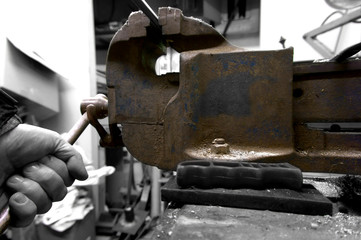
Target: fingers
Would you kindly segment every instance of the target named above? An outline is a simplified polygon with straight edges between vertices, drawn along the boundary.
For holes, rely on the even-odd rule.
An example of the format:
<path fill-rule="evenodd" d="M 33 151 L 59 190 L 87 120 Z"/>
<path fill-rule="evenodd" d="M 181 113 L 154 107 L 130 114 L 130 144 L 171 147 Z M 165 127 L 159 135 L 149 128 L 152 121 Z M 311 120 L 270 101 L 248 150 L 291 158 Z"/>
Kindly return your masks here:
<path fill-rule="evenodd" d="M 59 201 L 63 199 L 67 192 L 66 184 L 69 186 L 73 183 L 74 179 L 69 175 L 67 166 L 64 162 L 54 157 L 45 157 L 37 163 L 33 163 L 26 165 L 23 169 L 22 176 L 18 175 L 14 175 L 9 178 L 7 182 L 7 187 L 12 191 L 17 193 L 12 195 L 9 202 L 11 218 L 11 225 L 15 227 L 22 227 L 26 226 L 32 222 L 36 214 L 47 212 L 50 208 L 53 201 Z"/>
<path fill-rule="evenodd" d="M 48 197 L 52 201 L 59 201 L 63 199 L 67 193 L 67 189 L 62 178 L 52 169 L 43 164 L 39 163 L 31 163 L 24 167 L 23 172 L 23 176 L 37 183 L 44 190 Z"/>
<path fill-rule="evenodd" d="M 51 207 L 52 206 L 52 202 L 45 191 L 44 190 L 38 183 L 30 179 L 25 178 L 19 175 L 12 175 L 7 181 L 7 187 L 11 189 L 11 190 L 15 192 L 19 192 L 25 195 L 36 205 L 37 209 L 37 213 L 44 213 L 48 211 Z"/>
<path fill-rule="evenodd" d="M 52 154 L 56 157 L 66 162 L 69 172 L 71 175 L 73 177 L 80 180 L 84 180 L 88 178 L 88 175 L 84 165 L 82 157 L 80 153 L 72 146 L 60 137 L 57 144 L 56 151 Z"/>
<path fill-rule="evenodd" d="M 12 226 L 24 226 L 29 224 L 34 218 L 36 213 L 46 213 L 51 207 L 53 201 L 58 201 L 63 199 L 67 192 L 66 187 L 71 185 L 75 179 L 84 180 L 88 177 L 81 155 L 57 133 L 46 129 L 24 124 L 20 124 L 15 128 L 0 137 L 0 153 L 1 165 L 4 172 L 0 177 L 0 183 L 2 184 L 8 176 L 13 175 L 7 180 L 6 184 L 9 189 L 16 193 L 11 196 L 9 203 L 12 219 Z M 22 169 L 23 176 L 17 174 L 11 175 L 17 170 Z"/>
<path fill-rule="evenodd" d="M 10 213 L 11 217 L 10 221 L 10 225 L 14 227 L 23 227 L 27 226 L 32 222 L 35 217 L 37 213 L 37 208 L 33 201 L 32 201 L 26 196 L 23 193 L 17 192 L 10 197 L 9 202 Z"/>
<path fill-rule="evenodd" d="M 56 158 L 52 156 L 47 156 L 43 158 L 38 162 L 48 167 L 57 173 L 62 179 L 64 183 L 67 187 L 72 185 L 75 179 L 70 175 L 66 164 L 63 161 Z"/>

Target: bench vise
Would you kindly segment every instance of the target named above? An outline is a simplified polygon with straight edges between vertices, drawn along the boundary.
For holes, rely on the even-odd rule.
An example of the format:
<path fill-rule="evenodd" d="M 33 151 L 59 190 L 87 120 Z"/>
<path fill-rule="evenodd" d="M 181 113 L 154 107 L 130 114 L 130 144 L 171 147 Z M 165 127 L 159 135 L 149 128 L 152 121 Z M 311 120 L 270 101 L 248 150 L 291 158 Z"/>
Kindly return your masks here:
<path fill-rule="evenodd" d="M 174 170 L 178 163 L 188 160 L 223 160 L 227 161 L 288 162 L 304 171 L 319 172 L 361 174 L 361 131 L 344 131 L 337 123 L 357 122 L 361 120 L 360 104 L 361 100 L 361 61 L 357 60 L 341 63 L 293 63 L 293 48 L 267 51 L 249 51 L 232 45 L 212 27 L 199 19 L 184 16 L 178 8 L 159 8 L 158 19 L 161 29 L 161 36 L 152 30 L 149 18 L 141 11 L 132 13 L 128 20 L 114 36 L 109 47 L 106 68 L 106 74 L 109 103 L 109 126 L 121 125 L 122 140 L 131 154 L 140 161 L 163 169 Z M 159 76 L 155 74 L 154 65 L 158 57 L 164 54 L 166 47 L 170 47 L 180 53 L 180 72 Z M 332 124 L 333 128 L 311 127 L 320 123 Z"/>

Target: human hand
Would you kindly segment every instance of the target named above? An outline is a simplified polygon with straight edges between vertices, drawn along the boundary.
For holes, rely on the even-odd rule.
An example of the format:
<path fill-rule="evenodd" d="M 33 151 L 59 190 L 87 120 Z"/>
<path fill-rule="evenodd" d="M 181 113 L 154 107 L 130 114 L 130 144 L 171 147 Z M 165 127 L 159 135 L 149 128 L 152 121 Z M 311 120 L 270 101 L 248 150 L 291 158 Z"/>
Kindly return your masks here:
<path fill-rule="evenodd" d="M 9 201 L 11 220 L 10 225 L 17 227 L 26 226 L 32 222 L 36 214 L 48 211 L 54 201 L 58 201 L 64 198 L 67 192 L 66 187 L 71 185 L 75 179 L 84 180 L 88 177 L 80 154 L 57 133 L 46 129 L 24 124 L 20 124 L 14 129 L 0 137 L 0 193 L 5 193 L 4 189 L 5 180 L 7 187 L 6 193 L 9 194 L 8 190 L 15 192 L 10 196 Z M 0 201 L 3 207 L 7 200 L 5 194 L 1 194 Z"/>

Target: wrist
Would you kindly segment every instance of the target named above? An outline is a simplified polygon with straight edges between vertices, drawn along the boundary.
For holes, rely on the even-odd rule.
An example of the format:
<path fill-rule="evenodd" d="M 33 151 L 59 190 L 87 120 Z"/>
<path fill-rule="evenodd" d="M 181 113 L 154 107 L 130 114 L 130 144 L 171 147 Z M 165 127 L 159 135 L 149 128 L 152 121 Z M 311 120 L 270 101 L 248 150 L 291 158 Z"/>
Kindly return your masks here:
<path fill-rule="evenodd" d="M 18 126 L 21 122 L 22 123 L 21 119 L 16 115 L 15 115 L 9 119 L 0 129 L 0 136 L 1 136 L 6 133 Z"/>

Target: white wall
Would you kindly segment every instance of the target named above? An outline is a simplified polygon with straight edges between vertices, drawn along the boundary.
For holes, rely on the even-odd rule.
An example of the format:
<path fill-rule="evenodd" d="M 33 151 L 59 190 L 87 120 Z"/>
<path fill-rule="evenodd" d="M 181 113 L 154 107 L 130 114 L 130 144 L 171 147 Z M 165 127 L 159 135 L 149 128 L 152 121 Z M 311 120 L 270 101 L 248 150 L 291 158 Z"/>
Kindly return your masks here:
<path fill-rule="evenodd" d="M 18 46 L 41 57 L 42 62 L 59 74 L 59 105 L 60 111 L 55 116 L 40 122 L 40 126 L 62 133 L 69 131 L 76 121 L 81 117 L 80 104 L 83 99 L 95 96 L 96 92 L 95 45 L 93 11 L 93 0 L 30 0 L 0 0 L 0 40 L 7 36 L 17 42 Z M 75 143 L 82 148 L 94 167 L 99 167 L 100 159 L 104 155 L 103 151 L 99 151 L 99 137 L 93 127 L 89 126 Z M 96 218 L 104 207 L 104 189 L 94 185 L 92 192 L 95 208 Z M 0 54 L 3 49 L 0 45 Z M 0 71 L 5 70 L 0 66 Z M 2 60 L 0 56 L 0 65 Z"/>
<path fill-rule="evenodd" d="M 82 99 L 96 95 L 95 54 L 93 16 L 92 0 L 54 0 L 50 1 L 44 0 L 2 0 L 0 3 L 0 36 L 9 38 L 17 43 L 20 47 L 41 57 L 45 64 L 62 76 L 59 84 L 60 88 L 59 93 L 60 113 L 53 117 L 44 121 L 40 122 L 40 126 L 54 130 L 60 133 L 68 131 L 72 126 L 80 117 L 80 103 Z M 94 130 L 88 128 L 84 134 L 79 138 L 78 143 L 85 151 L 90 159 L 97 160 L 97 137 Z"/>
<path fill-rule="evenodd" d="M 327 16 L 337 10 L 328 6 L 324 0 L 261 0 L 261 32 L 260 49 L 280 49 L 281 45 L 279 42 L 281 35 L 286 39 L 285 47 L 294 47 L 294 61 L 321 59 L 324 58 L 312 48 L 303 38 L 304 34 L 320 26 Z M 344 28 L 339 46 L 336 52 L 340 51 L 346 47 L 361 41 L 361 24 L 350 23 Z M 319 37 L 319 39 L 332 49 L 335 45 L 337 36 L 339 29 L 338 29 Z M 331 20 L 341 16 L 335 15 Z"/>

